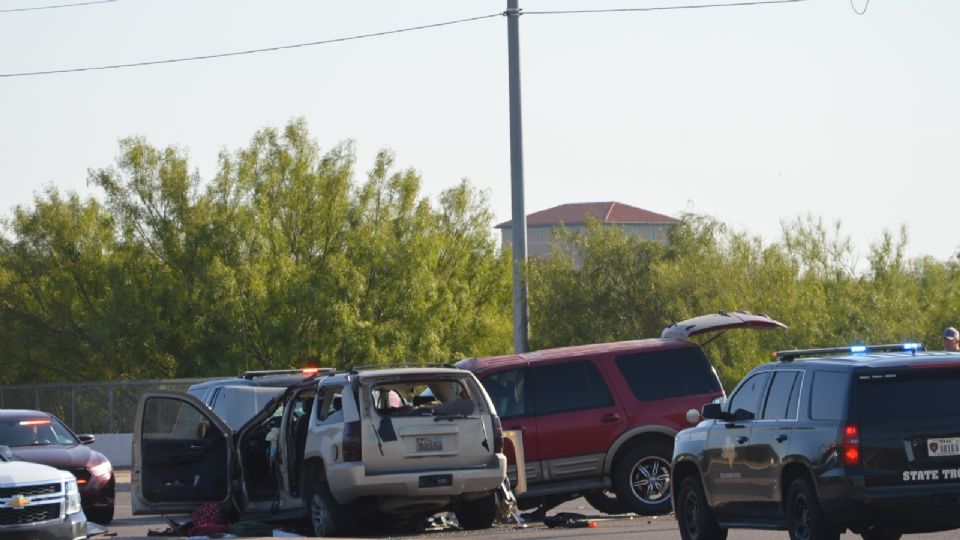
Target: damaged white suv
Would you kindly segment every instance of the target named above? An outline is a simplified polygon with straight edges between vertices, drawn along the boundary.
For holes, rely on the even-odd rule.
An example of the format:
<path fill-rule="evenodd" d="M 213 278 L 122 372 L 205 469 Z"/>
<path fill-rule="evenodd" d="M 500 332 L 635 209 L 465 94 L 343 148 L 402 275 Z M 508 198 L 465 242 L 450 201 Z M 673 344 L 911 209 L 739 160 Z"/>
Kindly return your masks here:
<path fill-rule="evenodd" d="M 388 515 L 397 520 L 425 517 L 442 510 L 453 511 L 464 529 L 489 528 L 497 515 L 496 494 L 506 476 L 501 425 L 488 395 L 471 372 L 449 368 L 405 368 L 399 369 L 348 371 L 311 379 L 286 389 L 234 434 L 226 424 L 193 396 L 169 392 L 146 394 L 140 401 L 133 447 L 132 498 L 134 514 L 187 512 L 206 501 L 229 502 L 244 519 L 284 521 L 309 518 L 315 534 L 322 537 L 346 531 L 354 521 L 373 515 Z"/>

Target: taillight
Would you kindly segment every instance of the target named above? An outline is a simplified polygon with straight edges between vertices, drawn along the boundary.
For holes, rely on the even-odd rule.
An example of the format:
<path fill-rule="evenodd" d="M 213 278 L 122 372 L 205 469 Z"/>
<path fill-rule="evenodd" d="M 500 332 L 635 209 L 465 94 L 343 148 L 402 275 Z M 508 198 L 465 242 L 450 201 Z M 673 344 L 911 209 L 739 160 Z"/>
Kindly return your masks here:
<path fill-rule="evenodd" d="M 493 443 L 493 451 L 495 454 L 499 453 L 503 453 L 504 448 L 503 437 L 503 431 L 501 422 L 499 416 L 492 415 L 493 435 L 494 442 Z"/>
<path fill-rule="evenodd" d="M 857 424 L 846 424 L 843 429 L 843 434 L 841 446 L 841 453 L 840 460 L 844 466 L 860 466 L 861 460 L 859 430 Z"/>
<path fill-rule="evenodd" d="M 342 439 L 342 446 L 343 460 L 346 462 L 357 462 L 362 461 L 362 448 L 361 425 L 360 421 L 354 421 L 345 423 Z"/>

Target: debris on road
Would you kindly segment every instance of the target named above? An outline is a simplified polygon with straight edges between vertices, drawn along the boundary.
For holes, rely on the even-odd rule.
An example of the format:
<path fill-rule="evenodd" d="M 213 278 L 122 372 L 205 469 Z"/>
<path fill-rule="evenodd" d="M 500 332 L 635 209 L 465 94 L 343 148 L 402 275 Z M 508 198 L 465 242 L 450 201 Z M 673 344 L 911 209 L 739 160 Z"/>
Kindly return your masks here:
<path fill-rule="evenodd" d="M 588 519 L 586 515 L 570 512 L 561 512 L 552 516 L 548 516 L 543 519 L 543 523 L 549 528 L 596 528 L 596 522 Z"/>

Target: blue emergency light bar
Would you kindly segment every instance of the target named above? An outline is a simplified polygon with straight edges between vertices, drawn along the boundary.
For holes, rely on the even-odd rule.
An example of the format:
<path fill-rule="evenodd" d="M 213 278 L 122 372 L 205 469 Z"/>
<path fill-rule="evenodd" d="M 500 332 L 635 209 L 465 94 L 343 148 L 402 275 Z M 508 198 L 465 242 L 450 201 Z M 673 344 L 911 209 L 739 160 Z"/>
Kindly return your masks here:
<path fill-rule="evenodd" d="M 925 350 L 924 344 L 915 342 L 906 342 L 902 343 L 877 345 L 857 345 L 838 347 L 807 349 L 799 349 L 773 352 L 773 357 L 780 361 L 788 362 L 800 357 L 818 356 L 832 354 L 861 354 L 871 352 L 913 352 Z"/>

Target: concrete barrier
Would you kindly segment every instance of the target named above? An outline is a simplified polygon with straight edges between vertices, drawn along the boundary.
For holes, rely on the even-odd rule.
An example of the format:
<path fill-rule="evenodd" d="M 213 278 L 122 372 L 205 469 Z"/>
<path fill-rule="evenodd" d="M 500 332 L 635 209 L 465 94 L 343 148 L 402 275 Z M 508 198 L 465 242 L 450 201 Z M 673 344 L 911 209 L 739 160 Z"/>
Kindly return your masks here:
<path fill-rule="evenodd" d="M 95 434 L 96 440 L 90 447 L 104 454 L 111 462 L 114 468 L 131 466 L 132 442 L 132 434 L 128 433 L 122 434 Z"/>

